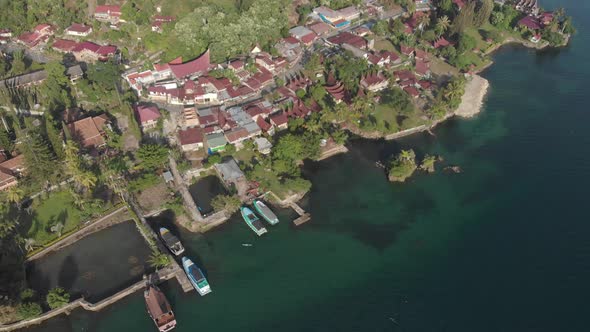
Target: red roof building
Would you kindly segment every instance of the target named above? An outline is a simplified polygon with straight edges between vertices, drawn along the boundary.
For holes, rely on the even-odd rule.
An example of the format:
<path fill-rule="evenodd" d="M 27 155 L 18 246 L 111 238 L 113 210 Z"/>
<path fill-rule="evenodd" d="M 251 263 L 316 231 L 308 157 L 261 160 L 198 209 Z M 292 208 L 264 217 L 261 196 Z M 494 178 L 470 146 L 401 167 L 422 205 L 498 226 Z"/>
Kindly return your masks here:
<path fill-rule="evenodd" d="M 414 51 L 415 51 L 413 47 L 406 46 L 404 45 L 400 45 L 400 47 L 401 53 L 409 57 L 412 57 L 414 55 Z"/>
<path fill-rule="evenodd" d="M 158 120 L 161 116 L 159 109 L 155 106 L 151 105 L 136 105 L 134 108 L 137 120 L 142 128 L 146 129 L 153 128 L 157 126 Z"/>
<path fill-rule="evenodd" d="M 322 22 L 317 22 L 319 23 L 315 23 L 309 26 L 309 30 L 310 29 L 318 35 L 320 36 L 328 34 L 331 30 L 331 26 L 326 23 Z"/>
<path fill-rule="evenodd" d="M 265 118 L 259 117 L 256 120 L 256 124 L 260 127 L 263 132 L 267 132 L 271 131 L 272 127 L 273 126 L 264 119 Z"/>
<path fill-rule="evenodd" d="M 191 76 L 199 75 L 203 74 L 208 71 L 211 66 L 210 59 L 210 54 L 208 49 L 207 51 L 197 58 L 186 63 L 176 64 L 176 61 L 169 63 L 171 70 L 176 79 L 181 80 Z"/>
<path fill-rule="evenodd" d="M 408 86 L 403 88 L 404 91 L 414 98 L 415 98 L 419 97 L 419 91 L 413 86 Z"/>
<path fill-rule="evenodd" d="M 414 79 L 415 81 L 415 76 L 411 71 L 405 70 L 399 70 L 401 71 L 396 71 L 394 72 L 394 76 L 396 79 L 396 81 L 404 81 L 410 79 Z"/>
<path fill-rule="evenodd" d="M 203 147 L 203 142 L 204 136 L 201 128 L 197 127 L 188 128 L 183 130 L 179 130 L 178 133 L 179 142 L 183 151 L 194 151 L 199 149 Z"/>
<path fill-rule="evenodd" d="M 104 128 L 108 120 L 105 114 L 95 117 L 88 117 L 74 122 L 68 125 L 67 127 L 72 138 L 80 143 L 81 146 L 88 149 L 93 149 L 101 147 L 106 144 L 105 138 L 106 134 Z"/>
<path fill-rule="evenodd" d="M 424 61 L 420 59 L 416 59 L 415 70 L 416 74 L 422 77 L 429 76 L 430 74 L 430 63 L 426 61 Z"/>
<path fill-rule="evenodd" d="M 77 23 L 73 23 L 70 27 L 66 28 L 64 31 L 67 35 L 80 36 L 84 36 L 82 37 L 88 36 L 91 32 L 92 34 L 92 27 Z"/>
<path fill-rule="evenodd" d="M 539 30 L 542 28 L 541 24 L 538 19 L 532 16 L 527 16 L 518 21 L 518 26 L 523 26 L 531 30 Z"/>
<path fill-rule="evenodd" d="M 444 38 L 445 37 L 441 37 L 434 42 L 433 41 L 433 46 L 436 50 L 437 49 L 449 46 L 450 44 L 451 43 Z"/>
<path fill-rule="evenodd" d="M 121 7 L 118 5 L 100 5 L 95 7 L 94 18 L 100 21 L 103 21 L 113 23 L 113 24 L 119 22 L 121 14 Z"/>
<path fill-rule="evenodd" d="M 56 39 L 53 44 L 52 48 L 57 51 L 67 53 L 67 52 L 71 52 L 78 44 L 76 41 L 64 39 Z"/>
<path fill-rule="evenodd" d="M 367 49 L 368 45 L 367 41 L 361 37 L 348 32 L 342 32 L 337 35 L 326 39 L 331 43 L 336 45 L 340 45 L 347 44 L 353 46 L 360 49 Z"/>
<path fill-rule="evenodd" d="M 361 78 L 360 85 L 368 90 L 373 92 L 380 91 L 387 88 L 388 83 L 388 79 L 380 72 L 378 73 L 372 73 L 365 75 Z"/>
<path fill-rule="evenodd" d="M 277 127 L 279 129 L 286 129 L 288 126 L 288 119 L 287 115 L 283 112 L 273 114 L 269 115 L 270 123 Z"/>

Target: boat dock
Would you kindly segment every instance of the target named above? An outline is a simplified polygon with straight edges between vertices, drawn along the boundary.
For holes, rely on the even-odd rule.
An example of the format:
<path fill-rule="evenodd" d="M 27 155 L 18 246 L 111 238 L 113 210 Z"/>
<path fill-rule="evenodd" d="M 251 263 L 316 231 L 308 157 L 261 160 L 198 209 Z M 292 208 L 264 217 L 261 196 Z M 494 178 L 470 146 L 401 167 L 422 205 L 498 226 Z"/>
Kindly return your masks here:
<path fill-rule="evenodd" d="M 311 219 L 311 215 L 304 210 L 297 204 L 293 202 L 288 205 L 300 216 L 297 219 L 293 220 L 293 225 L 298 226 L 305 223 Z"/>

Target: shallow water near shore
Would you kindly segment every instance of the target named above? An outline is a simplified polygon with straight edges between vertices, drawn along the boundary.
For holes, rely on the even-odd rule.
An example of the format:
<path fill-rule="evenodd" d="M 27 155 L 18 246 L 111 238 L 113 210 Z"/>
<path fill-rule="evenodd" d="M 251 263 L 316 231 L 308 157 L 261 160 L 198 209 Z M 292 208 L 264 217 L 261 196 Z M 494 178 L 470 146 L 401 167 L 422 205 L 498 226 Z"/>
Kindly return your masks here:
<path fill-rule="evenodd" d="M 305 166 L 305 174 L 315 185 L 302 204 L 312 215 L 312 220 L 299 228 L 292 227 L 293 211 L 279 210 L 280 224 L 270 228 L 266 235 L 258 239 L 237 216 L 204 236 L 179 230 L 189 256 L 203 265 L 214 292 L 202 298 L 194 292 L 183 295 L 174 280 L 162 286 L 171 301 L 178 319 L 177 331 L 445 331 L 462 332 L 585 331 L 590 310 L 590 229 L 586 209 L 590 184 L 590 155 L 586 152 L 590 143 L 587 78 L 590 74 L 590 4 L 572 0 L 546 0 L 541 4 L 550 9 L 562 4 L 572 16 L 579 31 L 569 48 L 539 52 L 508 45 L 495 54 L 495 65 L 482 74 L 492 84 L 481 114 L 470 120 L 452 119 L 433 130 L 436 137 L 423 133 L 392 142 L 359 140 L 351 143 L 349 153 Z M 101 312 L 90 313 L 79 310 L 27 331 L 155 331 L 139 292 Z M 417 174 L 404 184 L 389 184 L 382 169 L 375 166 L 375 161 L 384 160 L 401 149 L 413 148 L 420 157 L 427 153 L 442 155 L 447 165 L 459 165 L 465 171 L 458 175 L 439 171 L 433 175 Z"/>

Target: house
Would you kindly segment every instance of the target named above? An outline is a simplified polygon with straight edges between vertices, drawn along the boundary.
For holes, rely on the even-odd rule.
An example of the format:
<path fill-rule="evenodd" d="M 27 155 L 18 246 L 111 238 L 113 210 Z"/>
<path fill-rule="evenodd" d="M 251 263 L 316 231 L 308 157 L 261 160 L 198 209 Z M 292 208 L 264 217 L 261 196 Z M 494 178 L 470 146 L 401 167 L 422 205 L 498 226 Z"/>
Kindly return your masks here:
<path fill-rule="evenodd" d="M 153 105 L 148 105 L 140 104 L 134 106 L 134 109 L 137 121 L 144 130 L 154 128 L 156 127 L 161 116 L 159 109 Z"/>
<path fill-rule="evenodd" d="M 337 28 L 342 28 L 350 24 L 350 22 L 342 18 L 340 13 L 330 8 L 324 6 L 320 6 L 313 9 L 313 13 L 318 16 L 320 20 Z"/>
<path fill-rule="evenodd" d="M 74 41 L 75 40 L 61 39 L 56 39 L 51 47 L 56 51 L 64 53 L 68 53 L 73 51 L 78 45 L 78 42 Z"/>
<path fill-rule="evenodd" d="M 380 72 L 377 73 L 372 73 L 365 75 L 361 78 L 360 85 L 366 89 L 370 91 L 375 92 L 380 91 L 388 87 L 388 79 Z"/>
<path fill-rule="evenodd" d="M 47 72 L 44 70 L 40 70 L 8 78 L 0 81 L 0 88 L 25 88 L 41 84 L 48 76 Z M 78 65 L 71 67 L 67 68 L 66 75 L 71 79 L 69 80 L 73 82 L 79 78 L 80 78 L 83 73 L 81 75 L 82 68 Z"/>
<path fill-rule="evenodd" d="M 370 29 L 366 26 L 363 25 L 356 28 L 352 31 L 355 35 L 362 37 L 364 37 L 371 34 L 372 33 Z"/>
<path fill-rule="evenodd" d="M 520 11 L 526 14 L 533 15 L 537 15 L 540 9 L 538 2 L 538 0 L 522 0 L 518 1 L 518 0 L 517 1 L 515 8 Z"/>
<path fill-rule="evenodd" d="M 19 155 L 11 159 L 2 161 L 0 164 L 0 191 L 5 190 L 18 184 L 18 179 L 23 173 L 25 169 L 24 155 Z"/>
<path fill-rule="evenodd" d="M 183 63 L 181 58 L 176 59 L 169 63 L 169 66 L 173 76 L 178 80 L 183 80 L 190 77 L 194 76 L 198 76 L 203 74 L 207 72 L 211 66 L 209 49 L 197 58 L 187 62 Z"/>
<path fill-rule="evenodd" d="M 407 86 L 402 89 L 412 97 L 414 98 L 418 98 L 419 96 L 419 92 L 416 87 L 412 86 Z"/>
<path fill-rule="evenodd" d="M 375 65 L 381 67 L 391 64 L 400 64 L 402 61 L 400 57 L 395 53 L 388 51 L 381 51 L 380 53 L 376 54 L 372 53 L 367 55 L 367 60 L 370 64 Z"/>
<path fill-rule="evenodd" d="M 274 126 L 279 130 L 287 129 L 288 127 L 288 119 L 287 115 L 283 112 L 279 112 L 281 113 L 276 113 L 269 115 L 270 123 Z"/>
<path fill-rule="evenodd" d="M 414 51 L 415 51 L 413 47 L 406 46 L 402 44 L 401 46 L 400 44 L 400 50 L 402 54 L 410 58 L 412 58 L 414 55 Z"/>
<path fill-rule="evenodd" d="M 206 135 L 206 137 L 208 153 L 211 154 L 222 151 L 224 150 L 227 144 L 227 141 L 223 133 L 214 133 Z"/>
<path fill-rule="evenodd" d="M 302 43 L 306 45 L 309 45 L 313 43 L 313 42 L 317 37 L 316 33 L 305 27 L 301 26 L 292 27 L 289 31 L 290 36 L 294 37 Z"/>
<path fill-rule="evenodd" d="M 85 37 L 92 33 L 93 30 L 91 26 L 89 26 L 82 24 L 77 23 L 73 23 L 73 24 L 64 30 L 65 34 L 68 35 L 81 37 Z"/>
<path fill-rule="evenodd" d="M 544 12 L 540 14 L 539 13 L 538 18 L 540 22 L 543 26 L 547 26 L 551 24 L 554 19 L 555 16 L 553 12 Z"/>
<path fill-rule="evenodd" d="M 344 44 L 348 44 L 360 49 L 368 49 L 368 44 L 367 40 L 359 36 L 353 34 L 349 32 L 342 32 L 337 35 L 327 39 L 328 42 L 334 45 L 338 45 L 342 46 Z"/>
<path fill-rule="evenodd" d="M 518 26 L 525 27 L 529 29 L 534 31 L 536 30 L 540 30 L 542 27 L 540 21 L 535 17 L 530 15 L 523 18 L 518 21 Z"/>
<path fill-rule="evenodd" d="M 431 1 L 429 0 L 414 0 L 415 4 L 416 11 L 419 12 L 424 11 L 428 11 L 432 9 Z"/>
<path fill-rule="evenodd" d="M 452 0 L 453 4 L 457 7 L 458 10 L 460 10 L 464 7 L 465 3 L 465 0 Z"/>
<path fill-rule="evenodd" d="M 106 61 L 111 57 L 117 52 L 117 47 L 109 45 L 102 46 L 89 41 L 85 41 L 77 44 L 71 52 L 73 53 L 77 61 L 87 62 Z"/>
<path fill-rule="evenodd" d="M 401 81 L 414 80 L 416 79 L 415 74 L 408 70 L 401 70 L 399 71 L 395 71 L 394 74 L 396 81 Z"/>
<path fill-rule="evenodd" d="M 444 37 L 440 37 L 435 41 L 433 43 L 433 47 L 436 49 L 443 48 L 448 46 L 451 45 L 449 41 L 447 41 Z"/>
<path fill-rule="evenodd" d="M 541 39 L 542 38 L 541 34 L 537 33 L 535 34 L 534 35 L 530 37 L 530 41 L 534 43 L 538 43 Z"/>
<path fill-rule="evenodd" d="M 155 16 L 154 16 L 152 21 L 151 28 L 152 32 L 156 32 L 159 33 L 163 32 L 163 25 L 167 23 L 170 23 L 176 20 L 174 16 L 167 16 L 157 15 Z"/>
<path fill-rule="evenodd" d="M 270 135 L 274 135 L 274 127 L 266 120 L 262 117 L 258 117 L 256 120 L 257 125 L 261 128 L 262 131 L 269 134 Z"/>
<path fill-rule="evenodd" d="M 81 147 L 91 150 L 93 149 L 97 149 L 106 145 L 105 137 L 106 137 L 105 127 L 107 126 L 108 120 L 107 116 L 105 114 L 95 117 L 88 117 L 71 123 L 66 126 L 67 130 L 72 138 L 79 143 Z"/>
<path fill-rule="evenodd" d="M 233 158 L 231 158 L 215 165 L 214 166 L 220 177 L 226 184 L 234 183 L 245 180 L 246 178 L 245 174 L 242 172 L 237 163 Z"/>
<path fill-rule="evenodd" d="M 30 32 L 25 32 L 18 36 L 17 41 L 18 42 L 28 47 L 34 47 L 41 43 L 45 42 L 54 34 L 55 30 L 52 25 L 46 24 L 39 24 Z"/>
<path fill-rule="evenodd" d="M 116 24 L 120 21 L 121 13 L 121 7 L 118 5 L 99 5 L 95 7 L 94 17 L 95 19 L 102 22 L 107 22 L 112 24 Z"/>
<path fill-rule="evenodd" d="M 357 6 L 350 6 L 341 9 L 337 11 L 340 15 L 341 19 L 348 21 L 352 21 L 357 19 L 360 18 L 360 11 L 355 7 Z"/>
<path fill-rule="evenodd" d="M 331 26 L 323 22 L 316 22 L 316 23 L 309 25 L 309 29 L 316 33 L 319 36 L 323 36 L 328 34 L 331 30 L 332 29 Z"/>
<path fill-rule="evenodd" d="M 415 49 L 415 59 L 417 60 L 428 61 L 428 54 L 426 51 L 419 49 Z"/>
<path fill-rule="evenodd" d="M 178 133 L 179 142 L 181 146 L 182 151 L 188 152 L 189 151 L 195 151 L 203 147 L 203 133 L 201 128 L 197 127 L 192 127 L 183 130 L 179 130 Z"/>
<path fill-rule="evenodd" d="M 11 30 L 7 29 L 0 29 L 0 44 L 6 44 L 12 38 L 13 34 L 12 34 Z"/>
<path fill-rule="evenodd" d="M 250 134 L 248 130 L 246 128 L 242 127 L 237 127 L 225 132 L 224 133 L 225 137 L 228 143 L 231 144 L 236 145 L 236 147 L 241 147 L 241 143 L 247 139 L 250 138 Z"/>
<path fill-rule="evenodd" d="M 259 137 L 254 140 L 254 141 L 257 146 L 258 151 L 263 154 L 269 154 L 271 151 L 272 145 L 269 140 L 263 137 Z"/>
<path fill-rule="evenodd" d="M 423 77 L 429 77 L 430 75 L 430 62 L 422 60 L 423 59 L 416 59 L 415 67 L 415 71 L 418 76 Z"/>

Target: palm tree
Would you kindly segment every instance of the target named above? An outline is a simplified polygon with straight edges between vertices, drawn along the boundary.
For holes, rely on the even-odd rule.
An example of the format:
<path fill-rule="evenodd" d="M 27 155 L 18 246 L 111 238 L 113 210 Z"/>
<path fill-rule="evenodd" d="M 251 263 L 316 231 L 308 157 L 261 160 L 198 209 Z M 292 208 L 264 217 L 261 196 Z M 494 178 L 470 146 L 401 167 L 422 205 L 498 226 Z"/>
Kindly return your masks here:
<path fill-rule="evenodd" d="M 24 246 L 26 251 L 32 251 L 36 242 L 35 239 L 31 238 L 26 238 L 25 241 Z"/>
<path fill-rule="evenodd" d="M 56 223 L 58 224 L 53 225 L 50 229 L 51 232 L 59 234 L 58 235 L 58 237 L 61 237 L 63 228 L 64 228 L 64 224 L 60 222 Z"/>
<path fill-rule="evenodd" d="M 80 177 L 79 179 L 79 183 L 86 188 L 89 189 L 93 188 L 96 184 L 97 180 L 97 177 L 91 172 L 83 172 Z"/>
<path fill-rule="evenodd" d="M 73 204 L 81 210 L 84 210 L 84 205 L 85 207 L 86 202 L 83 197 L 74 191 L 72 190 L 70 190 L 73 200 Z"/>
<path fill-rule="evenodd" d="M 418 19 L 419 27 L 421 33 L 424 31 L 429 24 L 430 22 L 430 16 L 428 15 L 423 15 Z"/>
<path fill-rule="evenodd" d="M 439 35 L 441 35 L 449 28 L 451 23 L 449 18 L 445 15 L 441 17 L 440 17 L 437 22 L 436 25 L 436 30 L 437 30 Z"/>
<path fill-rule="evenodd" d="M 153 267 L 157 269 L 162 268 L 170 264 L 170 260 L 169 256 L 163 253 L 162 253 L 156 249 L 153 249 L 152 252 L 148 258 L 148 263 Z"/>
<path fill-rule="evenodd" d="M 413 159 L 414 158 L 414 154 L 412 150 L 402 150 L 400 153 L 400 159 L 405 161 L 409 161 Z"/>
<path fill-rule="evenodd" d="M 7 199 L 8 201 L 16 204 L 20 202 L 23 199 L 24 195 L 24 191 L 21 189 L 15 186 L 14 186 L 10 188 L 9 189 L 7 193 Z"/>
<path fill-rule="evenodd" d="M 447 100 L 452 100 L 456 98 L 460 98 L 463 94 L 464 93 L 462 84 L 458 81 L 452 81 L 447 85 L 446 89 L 446 93 L 445 91 L 444 96 Z"/>

